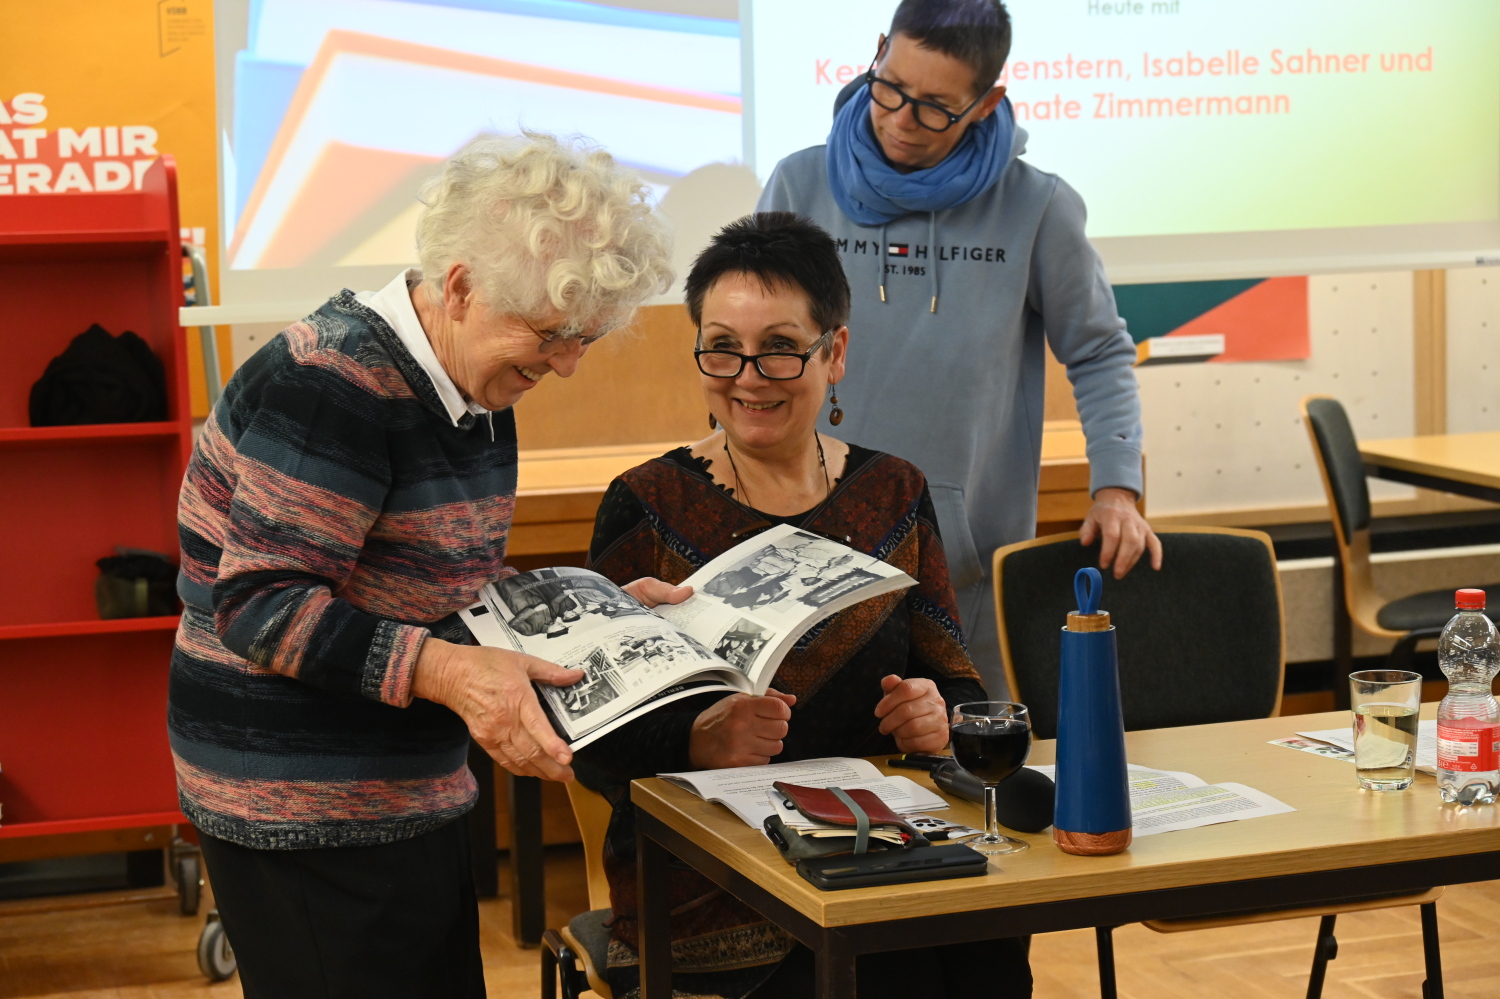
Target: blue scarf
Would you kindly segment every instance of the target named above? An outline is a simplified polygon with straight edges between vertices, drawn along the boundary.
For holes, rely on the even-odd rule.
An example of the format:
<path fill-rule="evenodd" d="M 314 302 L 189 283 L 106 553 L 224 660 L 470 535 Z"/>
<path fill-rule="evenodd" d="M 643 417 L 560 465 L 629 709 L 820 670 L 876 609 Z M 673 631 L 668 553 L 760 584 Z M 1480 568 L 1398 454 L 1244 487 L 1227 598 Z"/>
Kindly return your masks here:
<path fill-rule="evenodd" d="M 970 126 L 953 151 L 935 167 L 906 173 L 899 172 L 885 157 L 870 125 L 869 110 L 871 96 L 867 85 L 852 96 L 836 115 L 827 143 L 827 170 L 833 197 L 843 212 L 855 223 L 866 226 L 882 225 L 913 212 L 934 212 L 958 207 L 978 196 L 995 182 L 1009 161 L 1015 126 L 1013 112 L 1008 98 L 986 119 Z"/>

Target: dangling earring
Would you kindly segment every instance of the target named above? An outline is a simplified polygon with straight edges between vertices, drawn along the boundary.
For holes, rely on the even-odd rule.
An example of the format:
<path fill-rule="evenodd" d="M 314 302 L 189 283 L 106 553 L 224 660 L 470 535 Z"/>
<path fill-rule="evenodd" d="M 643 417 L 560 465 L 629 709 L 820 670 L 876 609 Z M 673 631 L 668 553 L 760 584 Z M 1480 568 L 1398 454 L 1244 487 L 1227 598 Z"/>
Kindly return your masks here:
<path fill-rule="evenodd" d="M 708 423 L 712 431 L 713 430 L 717 430 L 718 426 L 717 421 L 711 412 L 708 417 Z"/>
<path fill-rule="evenodd" d="M 832 388 L 831 402 L 833 407 L 829 414 L 829 421 L 832 426 L 837 426 L 841 424 L 843 417 L 843 413 L 841 408 L 839 408 L 836 384 L 830 388 Z"/>

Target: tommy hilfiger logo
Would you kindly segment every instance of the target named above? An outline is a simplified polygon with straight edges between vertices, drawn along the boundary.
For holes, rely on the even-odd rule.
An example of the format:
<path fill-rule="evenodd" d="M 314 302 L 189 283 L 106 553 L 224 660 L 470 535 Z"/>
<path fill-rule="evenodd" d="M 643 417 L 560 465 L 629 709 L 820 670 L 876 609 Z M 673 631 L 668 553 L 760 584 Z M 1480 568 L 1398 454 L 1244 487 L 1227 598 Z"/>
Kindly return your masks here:
<path fill-rule="evenodd" d="M 951 245 L 937 246 L 935 252 L 926 244 L 889 243 L 884 246 L 885 256 L 917 260 L 934 259 L 940 261 L 1006 262 L 1006 251 L 1003 247 L 967 245 Z M 836 238 L 837 249 L 842 253 L 869 254 L 879 255 L 882 251 L 882 243 L 876 240 Z"/>

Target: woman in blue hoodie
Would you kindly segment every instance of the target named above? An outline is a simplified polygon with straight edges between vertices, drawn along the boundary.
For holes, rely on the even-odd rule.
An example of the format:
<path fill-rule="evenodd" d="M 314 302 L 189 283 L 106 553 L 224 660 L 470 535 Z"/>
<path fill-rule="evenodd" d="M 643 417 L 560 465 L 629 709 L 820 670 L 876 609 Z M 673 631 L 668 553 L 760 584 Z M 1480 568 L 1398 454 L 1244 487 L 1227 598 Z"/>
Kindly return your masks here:
<path fill-rule="evenodd" d="M 852 287 L 850 326 L 862 343 L 838 389 L 845 419 L 833 434 L 909 459 L 924 471 L 937 512 L 969 649 L 989 691 L 1003 691 L 989 567 L 995 548 L 1034 535 L 1043 415 L 1044 340 L 1067 367 L 1086 436 L 1094 505 L 1082 530 L 1085 545 L 1101 540 L 1100 564 L 1122 578 L 1144 554 L 1159 568 L 1160 544 L 1134 506 L 1142 490 L 1140 407 L 1132 369 L 1135 354 L 1098 255 L 1086 239 L 1084 202 L 1065 182 L 1020 160 L 1026 140 L 997 81 L 1010 48 L 1010 20 L 1001 0 L 903 0 L 866 76 L 847 88 L 826 145 L 801 150 L 778 163 L 762 195 L 758 210 L 791 210 L 812 218 L 834 235 Z"/>

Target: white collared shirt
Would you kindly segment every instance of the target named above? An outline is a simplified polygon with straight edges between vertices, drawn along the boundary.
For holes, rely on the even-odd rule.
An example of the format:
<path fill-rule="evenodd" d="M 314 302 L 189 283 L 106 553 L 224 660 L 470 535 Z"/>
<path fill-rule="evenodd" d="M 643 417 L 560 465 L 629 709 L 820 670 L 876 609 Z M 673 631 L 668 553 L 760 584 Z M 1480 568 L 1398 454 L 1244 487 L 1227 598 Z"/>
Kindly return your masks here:
<path fill-rule="evenodd" d="M 416 268 L 408 268 L 377 292 L 364 291 L 356 294 L 356 299 L 380 315 L 392 328 L 400 340 L 427 375 L 455 426 L 467 412 L 479 417 L 488 415 L 489 411 L 477 403 L 466 400 L 438 359 L 416 313 L 409 294 L 422 280 L 422 272 Z"/>

